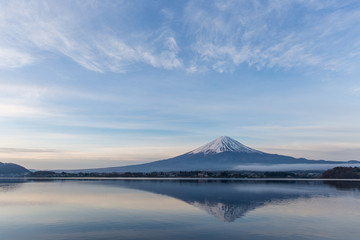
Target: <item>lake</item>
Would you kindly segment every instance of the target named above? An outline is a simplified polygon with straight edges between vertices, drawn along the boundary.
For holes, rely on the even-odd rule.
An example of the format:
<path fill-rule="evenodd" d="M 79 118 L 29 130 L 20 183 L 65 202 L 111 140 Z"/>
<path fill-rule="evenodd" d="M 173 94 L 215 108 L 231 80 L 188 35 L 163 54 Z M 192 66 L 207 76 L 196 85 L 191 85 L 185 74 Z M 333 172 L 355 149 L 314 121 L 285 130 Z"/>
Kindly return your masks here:
<path fill-rule="evenodd" d="M 11 240 L 34 239 L 39 240 L 73 240 L 88 239 L 92 240 L 117 239 L 276 239 L 337 239 L 358 240 L 360 235 L 360 182 L 352 181 L 286 180 L 172 180 L 120 179 L 42 180 L 0 179 L 0 240 Z"/>

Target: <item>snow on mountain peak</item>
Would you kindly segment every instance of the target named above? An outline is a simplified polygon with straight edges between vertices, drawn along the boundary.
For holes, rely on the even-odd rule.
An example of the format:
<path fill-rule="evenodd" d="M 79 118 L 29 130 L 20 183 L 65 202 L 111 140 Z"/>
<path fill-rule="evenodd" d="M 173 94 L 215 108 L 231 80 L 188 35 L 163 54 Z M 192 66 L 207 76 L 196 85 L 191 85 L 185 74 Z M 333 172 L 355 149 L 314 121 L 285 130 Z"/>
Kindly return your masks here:
<path fill-rule="evenodd" d="M 261 153 L 261 152 L 254 149 L 250 148 L 231 138 L 227 136 L 222 136 L 214 140 L 209 143 L 202 146 L 188 153 L 193 154 L 201 153 L 208 154 L 214 154 L 224 152 L 235 152 L 256 153 Z"/>

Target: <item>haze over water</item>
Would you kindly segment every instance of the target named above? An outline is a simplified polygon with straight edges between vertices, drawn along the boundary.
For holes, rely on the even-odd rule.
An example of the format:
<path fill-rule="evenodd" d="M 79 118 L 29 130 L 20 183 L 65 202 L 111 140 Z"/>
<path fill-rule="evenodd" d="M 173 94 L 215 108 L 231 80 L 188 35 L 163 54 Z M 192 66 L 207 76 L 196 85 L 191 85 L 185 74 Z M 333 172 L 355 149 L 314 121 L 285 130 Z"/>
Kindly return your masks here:
<path fill-rule="evenodd" d="M 71 239 L 77 240 L 84 239 L 242 239 L 357 239 L 360 233 L 358 226 L 360 219 L 360 182 L 344 181 L 284 181 L 265 180 L 257 181 L 165 180 L 111 179 L 77 180 L 48 180 L 30 181 L 1 179 L 0 184 L 0 235 L 3 240 L 35 239 L 39 240 L 46 239 L 60 240 Z"/>

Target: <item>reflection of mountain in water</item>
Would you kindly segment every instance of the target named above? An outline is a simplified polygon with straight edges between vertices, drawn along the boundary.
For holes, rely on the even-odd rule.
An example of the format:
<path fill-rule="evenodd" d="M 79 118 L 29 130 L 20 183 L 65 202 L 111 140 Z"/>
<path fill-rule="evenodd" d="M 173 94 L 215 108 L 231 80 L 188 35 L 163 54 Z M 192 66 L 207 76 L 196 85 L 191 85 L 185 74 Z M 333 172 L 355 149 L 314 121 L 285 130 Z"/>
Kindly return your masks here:
<path fill-rule="evenodd" d="M 264 206 L 270 204 L 293 201 L 302 198 L 327 197 L 331 196 L 342 195 L 346 192 L 360 196 L 360 182 L 344 181 L 304 181 L 288 180 L 280 181 L 266 180 L 256 181 L 208 180 L 143 180 L 139 179 L 119 180 L 108 179 L 104 180 L 93 180 L 76 180 L 86 184 L 97 185 L 95 184 L 117 187 L 122 187 L 155 193 L 179 199 L 210 214 L 222 221 L 231 222 L 246 215 L 248 212 Z M 9 191 L 13 190 L 22 185 L 27 180 L 8 180 L 0 179 L 0 192 Z M 40 181 L 53 181 L 51 180 L 31 180 L 35 182 Z M 73 180 L 64 180 L 68 182 Z"/>
<path fill-rule="evenodd" d="M 319 181 L 204 181 L 180 181 L 158 180 L 147 181 L 141 180 L 123 180 L 125 181 L 112 182 L 123 187 L 147 191 L 172 197 L 188 203 L 210 214 L 223 221 L 230 222 L 242 217 L 252 210 L 274 202 L 285 201 L 289 201 L 301 198 L 324 197 L 335 195 L 338 191 L 334 188 L 328 186 Z"/>
<path fill-rule="evenodd" d="M 219 219 L 222 221 L 227 222 L 232 222 L 239 218 L 243 216 L 248 212 L 256 208 L 259 204 L 257 203 L 250 204 L 244 205 L 233 205 L 221 203 L 215 203 L 207 202 L 203 203 L 195 202 L 190 202 L 190 204 L 202 210 L 203 210 Z M 260 205 L 262 205 L 261 202 Z"/>

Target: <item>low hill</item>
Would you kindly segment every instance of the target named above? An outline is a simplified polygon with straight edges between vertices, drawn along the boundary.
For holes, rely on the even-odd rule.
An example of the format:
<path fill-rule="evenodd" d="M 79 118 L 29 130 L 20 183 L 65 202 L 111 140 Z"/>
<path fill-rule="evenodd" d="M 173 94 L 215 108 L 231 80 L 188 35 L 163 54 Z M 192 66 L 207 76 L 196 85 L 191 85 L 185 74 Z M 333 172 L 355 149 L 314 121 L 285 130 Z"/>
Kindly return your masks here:
<path fill-rule="evenodd" d="M 334 168 L 326 171 L 322 174 L 321 178 L 330 179 L 360 179 L 360 168 L 356 167 L 336 167 Z"/>
<path fill-rule="evenodd" d="M 0 161 L 0 176 L 23 176 L 29 173 L 30 173 L 30 171 L 23 167 L 19 165 L 12 163 L 1 163 Z"/>

